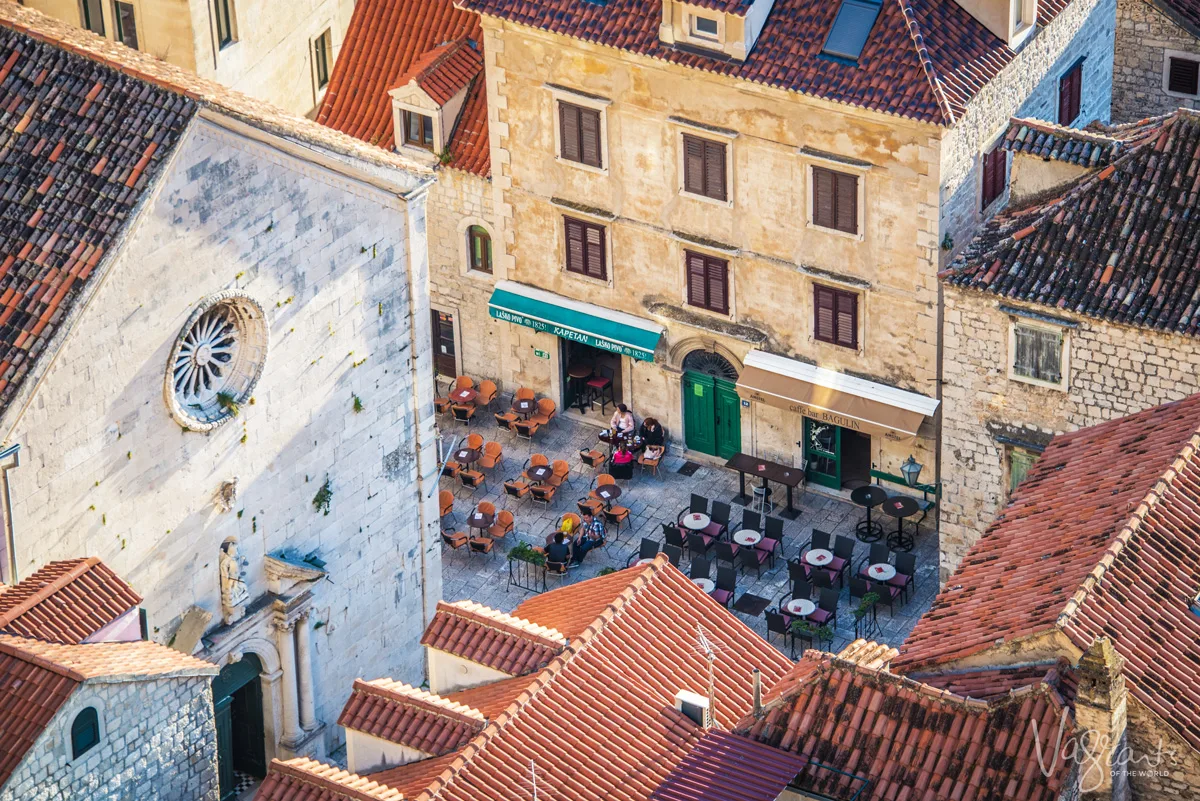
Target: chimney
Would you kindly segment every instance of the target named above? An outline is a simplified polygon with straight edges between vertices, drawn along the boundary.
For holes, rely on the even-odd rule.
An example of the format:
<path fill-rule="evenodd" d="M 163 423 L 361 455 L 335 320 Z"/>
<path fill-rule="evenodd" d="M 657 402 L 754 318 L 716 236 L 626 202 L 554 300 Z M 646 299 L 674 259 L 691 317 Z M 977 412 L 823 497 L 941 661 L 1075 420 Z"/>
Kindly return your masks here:
<path fill-rule="evenodd" d="M 707 697 L 688 690 L 680 690 L 675 697 L 675 708 L 681 712 L 698 725 L 709 729 L 712 724 L 710 703 Z"/>
<path fill-rule="evenodd" d="M 1125 761 L 1128 755 L 1126 731 L 1127 717 L 1127 696 L 1123 672 L 1125 660 L 1113 647 L 1108 638 L 1095 638 L 1078 663 L 1079 680 L 1075 705 L 1077 735 L 1086 746 L 1088 756 L 1079 766 L 1079 801 L 1130 801 L 1130 792 Z"/>
<path fill-rule="evenodd" d="M 761 674 L 759 669 L 755 668 L 752 673 L 753 710 L 752 711 L 755 718 L 760 717 L 762 712 L 762 703 Z"/>

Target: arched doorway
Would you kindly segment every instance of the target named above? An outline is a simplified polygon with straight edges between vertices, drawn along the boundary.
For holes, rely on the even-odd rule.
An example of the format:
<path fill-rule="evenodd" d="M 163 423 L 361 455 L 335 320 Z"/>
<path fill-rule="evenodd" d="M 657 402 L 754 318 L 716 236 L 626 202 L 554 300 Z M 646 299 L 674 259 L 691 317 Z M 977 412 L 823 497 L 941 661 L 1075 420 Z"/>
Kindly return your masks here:
<path fill-rule="evenodd" d="M 240 661 L 224 667 L 213 681 L 214 710 L 217 734 L 220 801 L 230 801 L 266 775 L 265 738 L 261 676 L 263 667 L 257 656 L 247 653 Z"/>
<path fill-rule="evenodd" d="M 736 391 L 737 369 L 729 360 L 717 353 L 705 350 L 696 350 L 687 354 L 682 363 L 683 372 L 682 381 L 685 443 L 689 449 L 727 459 L 741 450 L 740 399 Z"/>

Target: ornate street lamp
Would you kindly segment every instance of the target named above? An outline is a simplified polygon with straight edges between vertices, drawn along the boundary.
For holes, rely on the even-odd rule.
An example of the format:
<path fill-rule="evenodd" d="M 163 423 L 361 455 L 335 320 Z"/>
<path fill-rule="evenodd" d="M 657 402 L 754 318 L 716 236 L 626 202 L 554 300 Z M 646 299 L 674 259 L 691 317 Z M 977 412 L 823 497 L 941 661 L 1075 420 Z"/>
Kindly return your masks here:
<path fill-rule="evenodd" d="M 920 473 L 924 466 L 916 461 L 911 454 L 906 461 L 901 466 L 900 470 L 908 486 L 915 487 L 917 483 Z"/>

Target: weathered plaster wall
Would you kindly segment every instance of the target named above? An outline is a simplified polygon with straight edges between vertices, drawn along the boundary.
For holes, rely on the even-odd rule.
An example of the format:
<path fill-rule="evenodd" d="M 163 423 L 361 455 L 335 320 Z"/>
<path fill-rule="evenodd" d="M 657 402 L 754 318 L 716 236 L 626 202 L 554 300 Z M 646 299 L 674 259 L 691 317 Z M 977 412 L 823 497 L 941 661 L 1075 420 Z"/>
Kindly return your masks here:
<path fill-rule="evenodd" d="M 209 676 L 129 681 L 92 680 L 81 684 L 53 718 L 0 791 L 0 801 L 119 801 L 154 798 L 163 801 L 216 801 L 218 794 L 216 735 Z M 101 731 L 101 741 L 77 760 L 72 759 L 71 725 L 77 715 L 89 705 L 97 710 Z"/>
<path fill-rule="evenodd" d="M 179 618 L 194 602 L 220 618 L 218 550 L 225 537 L 237 536 L 252 600 L 267 592 L 262 556 L 286 548 L 301 557 L 314 552 L 327 562 L 328 579 L 314 588 L 312 641 L 318 718 L 333 722 L 356 677 L 390 675 L 419 685 L 424 671 L 417 640 L 441 590 L 435 498 L 421 497 L 420 476 L 435 473 L 423 205 L 419 197 L 408 203 L 197 119 L 121 252 L 9 438 L 23 445 L 20 475 L 12 473 L 18 563 L 24 574 L 54 558 L 97 555 L 145 596 L 154 639 L 168 641 Z M 162 393 L 169 351 L 195 303 L 214 292 L 240 289 L 260 301 L 269 319 L 272 347 L 254 397 L 232 421 L 208 434 L 184 431 L 168 413 Z M 236 510 L 220 514 L 212 499 L 223 480 L 240 478 Z M 327 477 L 334 491 L 329 515 L 314 510 L 313 498 Z M 360 414 L 352 410 L 355 395 L 364 403 Z"/>
<path fill-rule="evenodd" d="M 1190 55 L 1200 61 L 1200 39 L 1174 21 L 1148 0 L 1117 0 L 1117 27 L 1114 56 L 1113 95 L 1113 119 L 1120 123 L 1168 113 L 1180 107 L 1200 109 L 1200 99 L 1167 93 L 1164 82 L 1167 50 Z"/>
<path fill-rule="evenodd" d="M 1200 340 L 1107 323 L 1053 309 L 1053 314 L 1079 324 L 1068 332 L 1069 377 L 1066 392 L 1008 379 L 1010 316 L 997 308 L 999 301 L 992 296 L 945 286 L 945 354 L 942 458 L 945 484 L 941 522 L 941 575 L 943 582 L 991 522 L 1006 499 L 1008 475 L 1005 445 L 995 439 L 997 433 L 1047 439 L 1050 435 L 1089 426 L 1200 392 Z"/>
<path fill-rule="evenodd" d="M 1128 776 L 1134 799 L 1179 799 L 1183 801 L 1195 801 L 1200 798 L 1200 754 L 1189 745 L 1144 705 L 1131 696 L 1128 702 L 1129 714 L 1128 735 L 1129 753 Z"/>
<path fill-rule="evenodd" d="M 1014 60 L 972 100 L 965 114 L 943 139 L 941 170 L 941 238 L 949 236 L 954 248 L 942 251 L 942 265 L 948 264 L 958 250 L 965 246 L 985 216 L 981 208 L 982 154 L 991 150 L 1004 132 L 1011 116 L 1022 116 L 1057 122 L 1059 78 L 1083 58 L 1081 109 L 1074 126 L 1081 127 L 1094 120 L 1109 121 L 1113 77 L 1112 54 L 1117 0 L 1076 0 L 1048 26 L 1040 28 L 1027 40 Z M 1002 208 L 1007 201 L 1003 196 L 985 210 L 989 215 Z"/>

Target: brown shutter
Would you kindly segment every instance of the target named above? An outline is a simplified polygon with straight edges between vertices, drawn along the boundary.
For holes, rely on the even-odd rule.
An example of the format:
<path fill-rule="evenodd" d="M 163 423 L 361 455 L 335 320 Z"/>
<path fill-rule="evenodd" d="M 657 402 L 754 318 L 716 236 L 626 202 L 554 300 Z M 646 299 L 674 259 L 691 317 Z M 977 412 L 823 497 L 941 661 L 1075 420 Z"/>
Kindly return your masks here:
<path fill-rule="evenodd" d="M 835 229 L 857 235 L 857 177 L 840 173 L 834 173 L 836 192 L 835 201 Z"/>
<path fill-rule="evenodd" d="M 723 314 L 728 314 L 727 288 L 728 278 L 728 261 L 708 257 L 706 261 L 708 308 L 712 311 Z"/>
<path fill-rule="evenodd" d="M 591 277 L 605 279 L 606 274 L 604 238 L 605 232 L 603 227 L 592 225 L 585 225 L 586 241 L 586 274 Z"/>
<path fill-rule="evenodd" d="M 1074 121 L 1078 115 L 1080 110 L 1082 79 L 1082 62 L 1076 65 L 1059 80 L 1059 124 L 1068 125 Z"/>
<path fill-rule="evenodd" d="M 598 168 L 602 166 L 601 161 L 600 116 L 599 112 L 591 109 L 579 109 L 581 152 L 581 161 L 585 164 Z"/>
<path fill-rule="evenodd" d="M 819 341 L 831 342 L 835 340 L 834 330 L 835 302 L 832 290 L 826 287 L 814 286 L 814 337 Z"/>
<path fill-rule="evenodd" d="M 837 333 L 836 344 L 852 348 L 857 348 L 857 296 L 851 293 L 843 292 L 837 292 L 835 296 L 836 302 Z"/>
<path fill-rule="evenodd" d="M 559 103 L 560 117 L 560 134 L 561 158 L 577 162 L 582 160 L 580 141 L 580 108 L 566 103 Z"/>
<path fill-rule="evenodd" d="M 571 272 L 586 273 L 583 223 L 571 218 L 564 218 L 566 245 L 566 269 Z"/>
<path fill-rule="evenodd" d="M 684 146 L 684 187 L 686 191 L 697 194 L 704 194 L 704 141 L 685 134 L 683 138 Z"/>
<path fill-rule="evenodd" d="M 727 199 L 726 188 L 726 147 L 725 143 L 705 142 L 704 195 L 723 201 Z"/>
<path fill-rule="evenodd" d="M 689 305 L 705 308 L 707 307 L 707 291 L 705 258 L 701 255 L 685 250 L 685 259 L 687 275 L 687 297 Z"/>
<path fill-rule="evenodd" d="M 834 228 L 834 172 L 815 166 L 812 171 L 813 185 L 813 223 L 821 227 Z"/>
<path fill-rule="evenodd" d="M 1169 66 L 1168 89 L 1173 92 L 1184 94 L 1193 95 L 1200 93 L 1200 62 L 1191 59 L 1170 57 Z"/>

